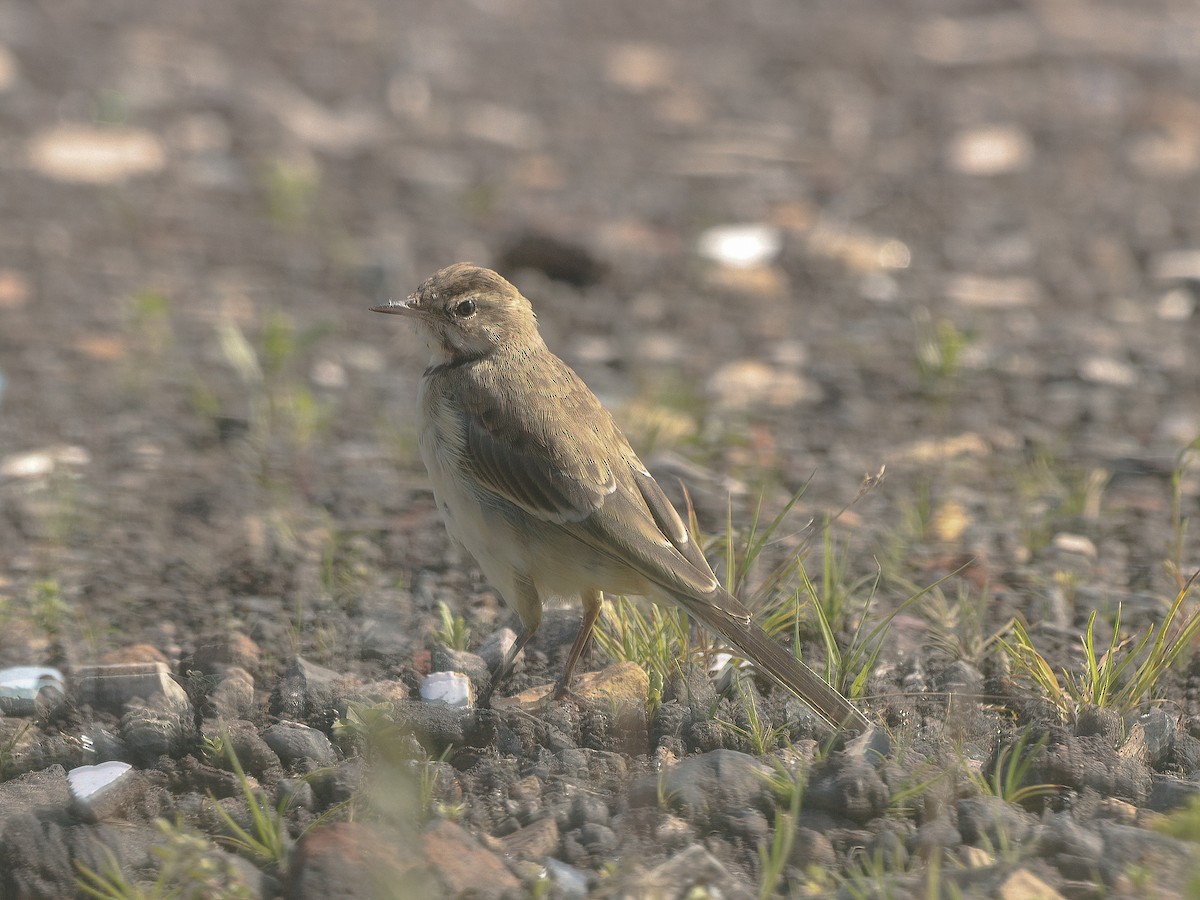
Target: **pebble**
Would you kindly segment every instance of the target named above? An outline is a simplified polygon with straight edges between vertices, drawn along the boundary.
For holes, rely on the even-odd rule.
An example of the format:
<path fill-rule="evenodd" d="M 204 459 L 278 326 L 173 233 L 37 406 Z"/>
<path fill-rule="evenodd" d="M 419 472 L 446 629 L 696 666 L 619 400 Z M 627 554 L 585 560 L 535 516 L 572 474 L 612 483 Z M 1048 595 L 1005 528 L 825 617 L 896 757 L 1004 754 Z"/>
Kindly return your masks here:
<path fill-rule="evenodd" d="M 120 731 L 121 740 L 126 744 L 133 758 L 151 762 L 164 755 L 172 755 L 184 748 L 186 735 L 191 731 L 190 716 L 182 716 L 178 713 L 147 707 L 139 707 L 129 711 L 122 719 Z"/>
<path fill-rule="evenodd" d="M 460 826 L 447 820 L 440 820 L 422 835 L 420 842 L 424 859 L 436 880 L 448 896 L 457 897 L 469 896 L 485 900 L 518 894 L 521 885 L 498 855 L 486 849 Z"/>
<path fill-rule="evenodd" d="M 68 786 L 74 813 L 85 821 L 93 823 L 105 820 L 119 820 L 127 818 L 131 807 L 139 801 L 145 793 L 148 783 L 128 762 L 110 761 L 94 765 L 81 766 L 71 769 L 67 774 Z"/>
<path fill-rule="evenodd" d="M 957 804 L 958 828 L 964 841 L 969 844 L 992 848 L 1000 847 L 1004 841 L 1017 844 L 1022 843 L 1037 821 L 1031 814 L 999 797 L 987 795 L 960 799 Z"/>
<path fill-rule="evenodd" d="M 79 700 L 96 708 L 121 713 L 134 703 L 150 703 L 166 711 L 173 711 L 177 714 L 189 711 L 191 706 L 187 693 L 174 679 L 164 662 L 80 666 L 76 671 L 76 694 Z"/>
<path fill-rule="evenodd" d="M 833 220 L 823 219 L 809 232 L 806 243 L 806 250 L 812 255 L 836 260 L 853 271 L 865 273 L 908 269 L 912 263 L 912 252 L 910 247 L 898 238 L 880 236 L 845 226 Z"/>
<path fill-rule="evenodd" d="M 956 17 L 938 15 L 925 20 L 917 26 L 914 36 L 914 46 L 918 54 L 930 62 L 943 66 L 974 66 L 1016 62 L 1033 56 L 1040 47 L 1040 31 L 1031 14 L 1023 11 L 1003 11 Z"/>
<path fill-rule="evenodd" d="M 889 791 L 875 767 L 867 761 L 851 757 L 841 759 L 831 758 L 828 763 L 816 767 L 810 775 L 809 784 L 805 794 L 805 806 L 822 810 L 844 817 L 855 823 L 863 824 L 881 815 L 887 806 Z"/>
<path fill-rule="evenodd" d="M 231 665 L 207 696 L 205 714 L 228 720 L 253 718 L 256 708 L 254 679 L 245 669 Z"/>
<path fill-rule="evenodd" d="M 718 225 L 701 233 L 697 240 L 697 251 L 700 256 L 711 261 L 735 268 L 752 268 L 764 265 L 774 260 L 782 250 L 782 235 L 779 229 L 765 224 Z"/>
<path fill-rule="evenodd" d="M 550 857 L 545 860 L 546 876 L 553 886 L 557 896 L 565 900 L 586 900 L 588 895 L 589 881 L 588 874 L 576 867 L 557 859 Z"/>
<path fill-rule="evenodd" d="M 1025 170 L 1030 166 L 1034 153 L 1033 141 L 1023 129 L 1010 125 L 989 125 L 963 131 L 954 136 L 947 151 L 948 162 L 952 169 L 962 174 L 977 176 L 995 176 Z"/>
<path fill-rule="evenodd" d="M 368 900 L 380 896 L 380 885 L 401 886 L 412 897 L 431 897 L 443 893 L 444 887 L 435 880 L 433 873 L 423 867 L 404 836 L 393 832 L 378 823 L 334 822 L 322 827 L 311 829 L 298 841 L 288 867 L 288 877 L 284 895 L 297 900 Z"/>
<path fill-rule="evenodd" d="M 749 406 L 784 408 L 819 402 L 823 394 L 819 385 L 797 373 L 753 359 L 727 362 L 718 368 L 706 383 L 706 392 L 720 409 L 741 410 Z"/>
<path fill-rule="evenodd" d="M 272 714 L 281 718 L 296 720 L 305 719 L 311 711 L 327 709 L 333 705 L 335 685 L 346 679 L 342 674 L 302 658 L 297 658 L 282 675 L 272 692 L 269 707 Z"/>
<path fill-rule="evenodd" d="M 320 766 L 328 766 L 334 764 L 337 758 L 334 748 L 328 737 L 321 731 L 302 724 L 290 722 L 281 722 L 268 727 L 263 733 L 263 738 L 268 746 L 276 753 L 284 765 L 288 766 L 303 760 L 310 760 Z"/>
<path fill-rule="evenodd" d="M 774 810 L 774 801 L 766 782 L 774 770 L 754 757 L 737 751 L 720 749 L 684 759 L 664 772 L 645 776 L 636 782 L 630 792 L 630 805 L 659 805 L 660 799 L 665 798 L 668 808 L 680 817 L 702 830 L 717 828 L 727 815 L 740 813 L 748 808 L 756 808 L 764 812 Z"/>
<path fill-rule="evenodd" d="M 1041 288 L 1034 279 L 1022 276 L 999 277 L 970 274 L 955 274 L 946 281 L 945 293 L 949 300 L 966 308 L 998 310 L 1027 308 L 1038 304 L 1041 299 Z"/>
<path fill-rule="evenodd" d="M 237 632 L 229 632 L 206 637 L 200 641 L 194 652 L 185 664 L 186 669 L 193 669 L 209 675 L 222 675 L 228 667 L 234 666 L 251 672 L 256 671 L 261 656 L 261 652 L 256 642 L 247 635 Z"/>
<path fill-rule="evenodd" d="M 32 716 L 40 710 L 49 711 L 59 706 L 65 700 L 65 687 L 62 673 L 57 668 L 36 666 L 19 666 L 0 669 L 0 713 L 11 716 Z"/>
<path fill-rule="evenodd" d="M 617 892 L 617 896 L 658 897 L 689 897 L 696 896 L 719 897 L 729 900 L 749 900 L 756 895 L 745 882 L 735 876 L 711 853 L 701 845 L 695 844 L 647 871 L 626 876 L 626 889 Z"/>
<path fill-rule="evenodd" d="M 479 655 L 469 651 L 452 649 L 438 644 L 432 650 L 430 660 L 430 671 L 435 673 L 440 672 L 456 672 L 466 675 L 475 685 L 486 685 L 489 679 L 491 670 L 485 660 Z"/>
<path fill-rule="evenodd" d="M 468 708 L 474 706 L 474 686 L 470 677 L 462 672 L 452 671 L 433 672 L 422 679 L 419 687 L 421 699 L 427 703 L 438 703 L 458 708 Z"/>
<path fill-rule="evenodd" d="M 1158 281 L 1171 281 L 1200 282 L 1200 248 L 1186 248 L 1159 252 L 1152 256 L 1148 264 L 1148 273 L 1151 278 Z"/>
<path fill-rule="evenodd" d="M 161 140 L 153 133 L 143 129 L 124 127 L 101 127 L 79 124 L 63 124 L 37 133 L 29 143 L 27 156 L 30 167 L 40 175 L 57 181 L 91 184 L 109 184 L 123 182 L 134 177 L 157 173 L 166 166 L 167 156 Z"/>
<path fill-rule="evenodd" d="M 10 455 L 0 460 L 0 478 L 39 478 L 55 472 L 60 466 L 81 467 L 91 463 L 91 455 L 85 448 L 75 445 L 57 445 L 39 450 Z"/>
<path fill-rule="evenodd" d="M 540 861 L 554 855 L 559 850 L 560 838 L 558 826 L 553 816 L 541 818 L 501 838 L 500 844 L 506 857 L 526 859 Z"/>

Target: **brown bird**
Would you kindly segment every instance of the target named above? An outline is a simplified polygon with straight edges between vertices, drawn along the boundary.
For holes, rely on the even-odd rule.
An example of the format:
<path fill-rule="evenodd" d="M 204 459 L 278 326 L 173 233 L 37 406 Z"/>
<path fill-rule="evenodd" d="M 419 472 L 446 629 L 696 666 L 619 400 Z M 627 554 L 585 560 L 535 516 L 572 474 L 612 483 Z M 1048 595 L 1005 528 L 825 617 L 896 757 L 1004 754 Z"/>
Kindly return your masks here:
<path fill-rule="evenodd" d="M 511 283 L 489 269 L 459 262 L 436 273 L 404 301 L 373 307 L 373 311 L 411 316 L 432 352 L 419 389 L 420 450 L 448 530 L 475 558 L 484 574 L 520 619 L 522 632 L 486 691 L 483 703 L 539 626 L 546 599 L 580 597 L 585 615 L 557 686 L 556 697 L 566 693 L 574 668 L 589 639 L 601 608 L 603 591 L 670 600 L 723 637 L 760 668 L 802 698 L 830 725 L 851 732 L 862 732 L 870 723 L 853 705 L 752 621 L 750 610 L 724 590 L 679 515 L 606 410 L 577 374 L 544 345 L 531 304 Z"/>

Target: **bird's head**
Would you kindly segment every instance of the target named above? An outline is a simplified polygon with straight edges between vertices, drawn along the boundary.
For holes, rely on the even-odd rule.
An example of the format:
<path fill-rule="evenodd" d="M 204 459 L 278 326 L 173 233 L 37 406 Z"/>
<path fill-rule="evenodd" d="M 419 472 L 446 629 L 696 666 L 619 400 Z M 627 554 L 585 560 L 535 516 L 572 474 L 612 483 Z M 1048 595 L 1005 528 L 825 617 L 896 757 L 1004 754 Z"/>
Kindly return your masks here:
<path fill-rule="evenodd" d="M 501 347 L 522 345 L 531 341 L 540 342 L 534 313 L 531 304 L 512 284 L 492 270 L 467 263 L 456 263 L 435 273 L 404 301 L 394 301 L 370 308 L 377 312 L 406 315 L 414 319 L 438 362 L 459 362 L 482 357 Z"/>

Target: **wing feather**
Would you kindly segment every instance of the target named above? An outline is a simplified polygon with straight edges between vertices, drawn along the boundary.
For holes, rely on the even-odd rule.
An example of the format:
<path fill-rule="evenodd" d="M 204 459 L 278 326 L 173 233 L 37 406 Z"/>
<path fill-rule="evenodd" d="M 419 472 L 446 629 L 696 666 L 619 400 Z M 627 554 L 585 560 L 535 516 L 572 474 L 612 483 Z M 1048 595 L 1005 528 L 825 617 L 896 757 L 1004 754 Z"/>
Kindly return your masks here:
<path fill-rule="evenodd" d="M 631 448 L 607 412 L 578 376 L 564 363 L 554 358 L 548 371 L 524 371 L 523 377 L 497 378 L 484 364 L 462 373 L 465 382 L 459 398 L 463 412 L 463 463 L 483 487 L 534 517 L 562 527 L 593 550 L 631 567 L 645 578 L 671 592 L 687 594 L 710 604 L 718 583 L 699 547 L 692 541 L 680 516 Z M 522 402 L 517 392 L 532 392 L 550 412 L 541 418 L 529 412 L 530 403 Z M 745 610 L 724 610 L 741 619 Z M 510 394 L 496 390 L 501 384 L 510 386 Z M 571 428 L 555 427 L 553 422 L 568 422 Z"/>

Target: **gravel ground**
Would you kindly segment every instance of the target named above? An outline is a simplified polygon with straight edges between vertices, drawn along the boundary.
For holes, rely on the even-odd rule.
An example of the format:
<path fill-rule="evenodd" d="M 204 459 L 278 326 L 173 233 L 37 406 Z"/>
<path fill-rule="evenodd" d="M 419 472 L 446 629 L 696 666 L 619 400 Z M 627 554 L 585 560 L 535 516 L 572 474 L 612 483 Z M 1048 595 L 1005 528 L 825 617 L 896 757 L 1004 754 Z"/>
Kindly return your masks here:
<path fill-rule="evenodd" d="M 1119 661 L 1163 621 L 1199 560 L 1200 466 L 1184 451 L 1200 432 L 1200 9 L 1193 2 L 930 2 L 560 5 L 538 0 L 435 4 L 370 1 L 0 4 L 0 494 L 0 896 L 120 896 L 840 896 L 1169 897 L 1199 890 L 1192 800 L 1200 790 L 1200 677 L 1190 637 L 1151 685 L 1092 704 L 1036 686 L 1004 647 L 1017 620 L 1064 687 L 1082 683 L 1085 634 Z M 503 644 L 509 614 L 441 527 L 416 453 L 412 403 L 425 358 L 414 334 L 365 310 L 460 258 L 496 267 L 532 298 L 546 339 L 602 396 L 665 486 L 685 482 L 722 572 L 727 528 L 744 547 L 760 504 L 766 521 L 803 492 L 744 579 L 744 596 L 763 594 L 774 566 L 799 557 L 845 651 L 883 625 L 879 656 L 851 658 L 856 694 L 879 729 L 847 745 L 754 672 L 701 652 L 663 670 L 653 656 L 625 665 L 596 649 L 570 703 L 455 709 L 420 699 L 429 673 L 460 670 L 480 683 Z M 534 691 L 555 677 L 579 616 L 554 609 L 504 694 Z M 827 656 L 810 602 L 787 633 L 819 667 Z M 452 641 L 441 610 L 472 632 Z M 1196 610 L 1192 590 L 1169 633 Z"/>

